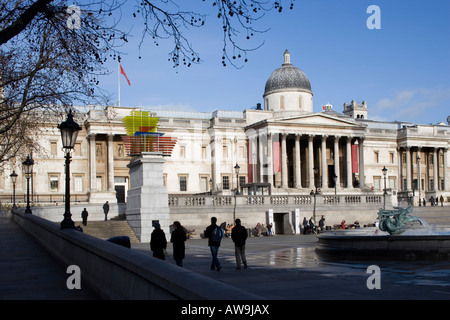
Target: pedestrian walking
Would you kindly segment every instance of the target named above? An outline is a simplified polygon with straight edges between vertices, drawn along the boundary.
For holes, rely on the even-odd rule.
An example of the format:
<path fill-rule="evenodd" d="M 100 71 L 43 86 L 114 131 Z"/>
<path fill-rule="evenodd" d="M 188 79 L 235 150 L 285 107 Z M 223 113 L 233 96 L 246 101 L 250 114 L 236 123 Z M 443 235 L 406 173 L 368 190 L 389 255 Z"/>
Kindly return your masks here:
<path fill-rule="evenodd" d="M 223 230 L 216 224 L 217 220 L 217 218 L 212 216 L 211 221 L 211 225 L 207 227 L 204 234 L 207 239 L 208 237 L 208 245 L 210 249 L 212 256 L 211 270 L 215 270 L 220 271 L 221 267 L 220 263 L 218 259 L 218 252 L 221 242 L 221 240 L 223 236 Z"/>
<path fill-rule="evenodd" d="M 444 200 L 444 198 L 442 194 L 440 197 L 441 206 L 443 206 Z"/>
<path fill-rule="evenodd" d="M 319 221 L 319 226 L 321 231 L 325 230 L 324 229 L 324 222 L 325 220 L 324 215 L 322 215 L 320 220 Z"/>
<path fill-rule="evenodd" d="M 306 235 L 308 231 L 308 222 L 306 218 L 307 217 L 304 217 L 303 222 L 303 234 Z"/>
<path fill-rule="evenodd" d="M 235 245 L 235 251 L 236 263 L 237 265 L 236 269 L 239 270 L 241 269 L 241 260 L 244 266 L 244 269 L 247 269 L 247 262 L 245 254 L 245 243 L 248 236 L 246 228 L 241 225 L 241 221 L 240 219 L 236 219 L 235 221 L 235 225 L 232 230 L 231 237 Z"/>
<path fill-rule="evenodd" d="M 182 261 L 185 257 L 185 242 L 187 238 L 185 228 L 182 227 L 179 221 L 175 221 L 173 224 L 174 229 L 171 235 L 171 237 L 170 242 L 173 243 L 173 257 L 177 265 L 178 266 L 182 267 Z"/>
<path fill-rule="evenodd" d="M 85 207 L 81 214 L 82 219 L 82 223 L 85 227 L 87 224 L 88 212 Z"/>
<path fill-rule="evenodd" d="M 103 206 L 104 215 L 105 217 L 104 221 L 107 221 L 107 216 L 109 212 L 109 203 L 107 200 L 106 202 Z"/>
<path fill-rule="evenodd" d="M 150 246 L 150 248 L 153 253 L 153 257 L 163 260 L 165 260 L 165 251 L 167 246 L 167 242 L 166 237 L 164 232 L 161 228 L 159 223 L 154 221 L 153 225 L 154 229 L 151 235 Z"/>

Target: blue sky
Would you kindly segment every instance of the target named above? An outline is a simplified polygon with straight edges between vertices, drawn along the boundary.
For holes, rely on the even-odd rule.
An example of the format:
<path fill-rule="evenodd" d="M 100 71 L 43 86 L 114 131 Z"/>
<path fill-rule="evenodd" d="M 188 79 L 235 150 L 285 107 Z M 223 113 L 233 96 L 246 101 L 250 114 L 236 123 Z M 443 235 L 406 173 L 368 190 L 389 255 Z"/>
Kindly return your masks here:
<path fill-rule="evenodd" d="M 301 69 L 309 78 L 313 93 L 314 112 L 320 112 L 323 104 L 330 103 L 336 111 L 342 112 L 344 102 L 367 100 L 370 120 L 409 121 L 422 124 L 445 122 L 450 113 L 450 0 L 419 1 L 379 0 L 324 0 L 304 1 L 296 0 L 293 10 L 285 9 L 282 13 L 270 12 L 254 26 L 260 29 L 271 28 L 266 32 L 255 36 L 256 44 L 264 42 L 262 47 L 248 54 L 248 62 L 239 70 L 230 65 L 223 67 L 221 63 L 222 49 L 222 34 L 218 19 L 212 14 L 203 28 L 188 30 L 188 37 L 202 59 L 202 64 L 174 69 L 168 57 L 172 42 L 162 42 L 156 47 L 149 38 L 139 52 L 137 45 L 140 33 L 138 25 L 132 25 L 133 19 L 123 20 L 135 36 L 122 49 L 126 54 L 122 56 L 122 65 L 131 83 L 129 87 L 124 77 L 120 76 L 121 106 L 209 112 L 216 110 L 242 110 L 255 107 L 257 103 L 263 103 L 264 84 L 272 72 L 282 64 L 284 50 L 289 49 L 292 64 Z M 114 102 L 118 100 L 118 83 L 117 62 L 111 60 L 108 64 L 112 74 L 101 78 L 100 86 L 111 94 Z M 368 29 L 366 23 L 371 14 L 365 12 L 370 5 L 377 5 L 381 11 L 381 29 Z M 199 8 L 213 14 L 210 3 L 197 0 L 189 0 L 194 6 L 192 10 Z"/>

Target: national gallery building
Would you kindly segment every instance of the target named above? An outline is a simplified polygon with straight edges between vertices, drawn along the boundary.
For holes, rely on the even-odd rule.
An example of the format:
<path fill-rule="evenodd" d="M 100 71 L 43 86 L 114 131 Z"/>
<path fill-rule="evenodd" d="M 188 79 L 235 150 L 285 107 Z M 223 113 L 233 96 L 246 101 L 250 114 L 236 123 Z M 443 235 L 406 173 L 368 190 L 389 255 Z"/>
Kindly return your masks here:
<path fill-rule="evenodd" d="M 387 122 L 370 120 L 370 109 L 365 101 L 344 103 L 342 110 L 336 110 L 330 105 L 325 105 L 320 112 L 313 113 L 313 92 L 308 77 L 290 62 L 290 53 L 285 51 L 281 66 L 270 75 L 265 86 L 262 105 L 242 111 L 186 112 L 181 111 L 149 110 L 152 115 L 159 118 L 157 131 L 178 139 L 171 155 L 164 158 L 163 170 L 164 184 L 169 195 L 193 195 L 198 194 L 239 195 L 266 194 L 279 195 L 290 194 L 309 195 L 311 191 L 327 194 L 383 193 L 385 186 L 389 194 L 398 199 L 413 201 L 417 205 L 419 199 L 444 196 L 446 202 L 450 196 L 450 164 L 449 160 L 450 128 L 448 123 L 425 125 L 399 121 Z M 82 126 L 72 155 L 71 170 L 71 200 L 84 203 L 125 202 L 130 183 L 128 165 L 131 159 L 126 150 L 123 138 L 126 134 L 123 119 L 138 108 L 111 107 L 104 109 L 92 109 L 86 113 L 74 111 L 74 120 Z M 63 202 L 65 190 L 64 156 L 58 123 L 42 123 L 42 151 L 33 155 L 32 197 L 34 202 Z M 15 190 L 17 199 L 21 202 L 26 191 L 26 183 L 20 162 L 6 167 L 0 173 L 0 200 L 5 203 L 11 198 L 13 187 L 10 176 L 13 170 L 18 174 Z"/>

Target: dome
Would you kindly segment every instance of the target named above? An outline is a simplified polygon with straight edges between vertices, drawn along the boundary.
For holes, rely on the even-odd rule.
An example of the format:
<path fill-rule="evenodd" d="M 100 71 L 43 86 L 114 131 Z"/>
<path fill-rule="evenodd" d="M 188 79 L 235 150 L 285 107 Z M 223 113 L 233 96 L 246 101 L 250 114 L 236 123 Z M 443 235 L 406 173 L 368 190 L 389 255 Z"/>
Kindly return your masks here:
<path fill-rule="evenodd" d="M 312 94 L 311 87 L 309 80 L 305 74 L 299 69 L 294 66 L 290 63 L 290 53 L 286 50 L 284 54 L 284 62 L 281 67 L 277 69 L 271 74 L 266 83 L 265 88 L 264 96 L 271 93 L 282 91 L 301 91 L 306 92 Z"/>

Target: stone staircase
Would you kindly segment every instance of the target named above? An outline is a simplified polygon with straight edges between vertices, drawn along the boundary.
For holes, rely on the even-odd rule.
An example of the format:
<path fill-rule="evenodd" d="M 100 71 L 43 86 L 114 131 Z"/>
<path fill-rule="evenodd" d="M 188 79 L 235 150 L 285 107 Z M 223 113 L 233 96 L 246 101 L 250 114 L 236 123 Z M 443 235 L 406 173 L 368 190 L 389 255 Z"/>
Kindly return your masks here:
<path fill-rule="evenodd" d="M 120 236 L 128 236 L 131 243 L 139 243 L 139 240 L 132 229 L 129 225 L 127 221 L 123 220 L 94 221 L 88 221 L 87 226 L 82 225 L 81 221 L 75 221 L 76 226 L 80 225 L 83 229 L 83 232 L 92 236 L 105 240 L 113 237 Z"/>
<path fill-rule="evenodd" d="M 438 227 L 450 227 L 450 207 L 447 203 L 447 205 L 442 207 L 440 205 L 438 206 L 432 207 L 428 205 L 424 207 L 414 207 L 413 210 L 412 215 L 423 219 L 431 225 L 435 225 Z"/>

